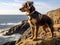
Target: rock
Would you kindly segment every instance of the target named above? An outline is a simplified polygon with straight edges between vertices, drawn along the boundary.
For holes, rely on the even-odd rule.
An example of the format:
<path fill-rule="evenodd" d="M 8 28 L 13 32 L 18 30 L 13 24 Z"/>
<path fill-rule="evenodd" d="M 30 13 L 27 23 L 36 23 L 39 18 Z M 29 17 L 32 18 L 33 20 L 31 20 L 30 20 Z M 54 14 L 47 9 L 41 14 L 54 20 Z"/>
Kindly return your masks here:
<path fill-rule="evenodd" d="M 15 45 L 15 42 L 17 41 L 11 41 L 13 42 L 8 42 L 4 44 L 1 45 Z"/>
<path fill-rule="evenodd" d="M 47 15 L 53 19 L 55 25 L 56 24 L 60 24 L 60 8 L 58 8 L 58 9 L 47 12 Z"/>
<path fill-rule="evenodd" d="M 17 41 L 15 45 L 57 45 L 55 44 L 60 45 L 60 37 L 57 36 L 53 38 L 50 37 L 52 36 L 49 28 L 48 27 L 49 32 L 48 30 L 47 35 L 43 35 L 46 33 L 44 32 L 42 27 L 40 27 L 38 35 L 38 38 L 35 42 L 33 39 L 29 39 L 29 38 L 31 35 L 31 29 L 30 28 L 25 31 L 21 38 Z M 40 33 L 40 31 L 41 31 L 41 32 Z M 59 32 L 59 34 L 60 34 L 60 33 Z"/>
<path fill-rule="evenodd" d="M 7 33 L 9 29 L 3 29 L 5 30 L 0 30 L 0 34 L 3 35 Z"/>
<path fill-rule="evenodd" d="M 31 39 L 28 38 L 31 36 L 31 28 L 28 28 L 23 34 L 18 41 L 15 42 L 17 43 L 13 42 L 8 42 L 3 45 L 9 45 L 7 44 L 12 45 L 60 45 L 60 36 L 59 38 L 57 37 L 58 38 L 54 37 L 56 38 L 51 38 L 51 33 L 49 28 L 48 27 L 49 31 L 48 30 L 47 35 L 43 35 L 46 33 L 44 32 L 42 27 L 40 27 L 38 35 L 38 39 L 35 41 L 34 41 Z M 41 31 L 41 32 L 40 33 L 40 31 Z M 57 31 L 57 33 L 58 33 L 58 32 Z M 60 34 L 60 33 L 59 32 L 59 34 Z"/>
<path fill-rule="evenodd" d="M 32 35 L 31 32 L 31 28 L 28 28 L 24 33 L 20 39 L 23 40 L 27 39 L 28 38 Z M 44 31 L 42 26 L 39 27 L 38 36 L 39 38 L 43 38 L 45 33 L 45 31 Z M 51 33 L 49 28 L 49 31 L 46 33 L 49 34 L 44 37 L 48 36 L 46 37 L 51 36 Z"/>
<path fill-rule="evenodd" d="M 18 44 L 15 45 L 60 45 L 60 44 L 59 40 L 55 39 L 45 40 L 39 40 L 35 41 L 28 39 L 23 41 L 25 42 L 24 43 Z"/>
<path fill-rule="evenodd" d="M 22 21 L 22 24 L 18 25 L 17 25 L 9 29 L 8 32 L 7 32 L 3 35 L 11 35 L 17 33 L 22 34 L 30 27 L 27 21 L 28 20 Z"/>

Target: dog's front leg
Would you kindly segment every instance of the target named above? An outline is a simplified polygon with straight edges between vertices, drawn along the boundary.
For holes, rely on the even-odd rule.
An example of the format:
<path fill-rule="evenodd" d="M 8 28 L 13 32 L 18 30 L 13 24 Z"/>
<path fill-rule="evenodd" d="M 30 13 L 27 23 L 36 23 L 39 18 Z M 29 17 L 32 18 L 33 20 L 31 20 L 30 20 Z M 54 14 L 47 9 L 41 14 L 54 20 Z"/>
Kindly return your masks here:
<path fill-rule="evenodd" d="M 31 31 L 32 35 L 31 35 L 30 39 L 33 39 L 34 35 L 35 27 L 32 27 L 31 25 Z"/>
<path fill-rule="evenodd" d="M 35 32 L 33 40 L 37 40 L 38 34 L 39 26 L 36 25 L 35 27 L 34 34 Z"/>

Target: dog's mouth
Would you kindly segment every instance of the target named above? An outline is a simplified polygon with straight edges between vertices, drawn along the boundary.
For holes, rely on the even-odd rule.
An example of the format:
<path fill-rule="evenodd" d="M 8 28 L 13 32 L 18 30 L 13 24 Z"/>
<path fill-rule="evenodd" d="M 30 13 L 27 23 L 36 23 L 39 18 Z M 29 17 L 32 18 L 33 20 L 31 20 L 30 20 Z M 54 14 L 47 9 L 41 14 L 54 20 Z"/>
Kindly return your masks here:
<path fill-rule="evenodd" d="M 26 11 L 22 8 L 18 9 L 22 12 L 24 12 Z"/>

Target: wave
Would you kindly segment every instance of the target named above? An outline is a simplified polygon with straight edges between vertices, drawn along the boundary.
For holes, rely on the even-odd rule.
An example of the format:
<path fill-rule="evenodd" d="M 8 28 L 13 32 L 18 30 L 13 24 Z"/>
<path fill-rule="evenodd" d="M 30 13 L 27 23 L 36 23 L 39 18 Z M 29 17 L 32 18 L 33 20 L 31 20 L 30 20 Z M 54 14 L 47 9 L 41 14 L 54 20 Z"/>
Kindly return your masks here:
<path fill-rule="evenodd" d="M 1 23 L 0 25 L 17 25 L 22 23 L 23 22 L 20 22 L 16 23 Z"/>
<path fill-rule="evenodd" d="M 15 34 L 8 36 L 3 36 L 1 33 L 0 36 L 0 45 L 6 43 L 7 42 L 16 41 L 22 36 L 19 34 Z"/>
<path fill-rule="evenodd" d="M 0 30 L 0 45 L 5 44 L 3 43 L 14 41 L 18 41 L 19 39 L 22 35 L 18 33 L 12 35 L 6 36 L 2 35 L 4 34 L 9 30 L 7 29 L 6 28 L 5 32 L 2 33 L 2 31 L 3 31 L 5 30 Z"/>

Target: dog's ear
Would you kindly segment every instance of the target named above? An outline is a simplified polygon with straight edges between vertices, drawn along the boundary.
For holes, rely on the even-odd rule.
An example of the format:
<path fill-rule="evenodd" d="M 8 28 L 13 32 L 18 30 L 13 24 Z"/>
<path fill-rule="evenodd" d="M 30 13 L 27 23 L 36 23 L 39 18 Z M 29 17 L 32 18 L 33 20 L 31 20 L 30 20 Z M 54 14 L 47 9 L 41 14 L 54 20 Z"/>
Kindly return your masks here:
<path fill-rule="evenodd" d="M 30 3 L 33 5 L 33 2 Z"/>
<path fill-rule="evenodd" d="M 28 1 L 27 4 L 27 5 L 30 10 L 31 6 L 33 6 L 33 2 L 32 1 Z"/>

